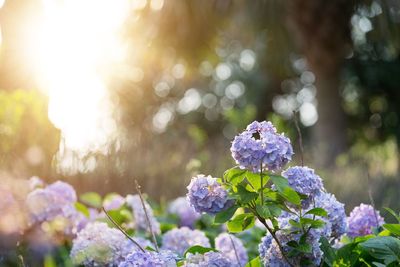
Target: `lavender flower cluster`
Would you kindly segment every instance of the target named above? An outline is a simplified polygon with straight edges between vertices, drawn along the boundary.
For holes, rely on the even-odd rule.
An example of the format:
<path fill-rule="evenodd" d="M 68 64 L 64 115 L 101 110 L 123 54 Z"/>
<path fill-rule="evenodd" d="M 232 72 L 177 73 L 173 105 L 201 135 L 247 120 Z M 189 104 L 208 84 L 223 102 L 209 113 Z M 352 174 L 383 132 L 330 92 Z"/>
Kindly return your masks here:
<path fill-rule="evenodd" d="M 188 191 L 187 196 L 189 202 L 192 207 L 199 213 L 204 212 L 212 214 L 215 214 L 231 206 L 233 202 L 228 199 L 228 193 L 217 180 L 217 179 L 210 176 L 199 175 L 194 177 L 193 177 L 188 187 L 187 186 Z"/>
<path fill-rule="evenodd" d="M 153 232 L 157 234 L 160 234 L 161 230 L 160 229 L 160 225 L 156 218 L 154 216 L 153 211 L 150 205 L 144 200 L 143 199 L 146 210 L 145 212 L 139 195 L 127 195 L 126 200 L 126 202 L 133 212 L 135 223 L 135 228 L 138 230 L 146 231 L 150 232 L 149 229 L 147 219 L 148 216 L 151 225 L 152 231 Z M 147 217 L 146 214 L 147 211 Z"/>
<path fill-rule="evenodd" d="M 215 248 L 225 257 L 231 262 L 232 262 L 232 266 L 245 266 L 248 260 L 248 257 L 247 252 L 241 240 L 234 236 L 230 234 L 226 233 L 221 233 L 220 235 L 216 237 L 215 242 Z"/>
<path fill-rule="evenodd" d="M 148 251 L 142 252 L 144 251 L 137 250 L 128 255 L 117 267 L 175 267 L 177 266 L 176 262 L 176 258 L 174 254 L 169 251 L 162 251 L 158 252 Z"/>
<path fill-rule="evenodd" d="M 182 256 L 187 249 L 195 245 L 199 245 L 203 247 L 211 247 L 209 240 L 203 232 L 198 230 L 192 230 L 187 227 L 183 227 L 181 228 L 173 229 L 165 233 L 162 238 L 162 247 L 163 249 L 172 251 L 176 253 L 181 256 Z"/>
<path fill-rule="evenodd" d="M 235 137 L 232 143 L 231 150 L 232 156 L 240 168 L 249 170 L 257 173 L 265 169 L 273 171 L 281 169 L 285 165 L 291 160 L 293 154 L 293 150 L 289 139 L 282 134 L 278 134 L 271 122 L 265 122 L 267 121 L 259 122 L 256 121 L 247 126 L 245 131 Z"/>
<path fill-rule="evenodd" d="M 185 262 L 183 266 L 188 267 L 207 267 L 211 266 L 216 267 L 227 267 L 236 266 L 222 254 L 217 252 L 207 252 L 204 254 L 199 254 L 189 255 L 188 259 Z"/>
<path fill-rule="evenodd" d="M 179 217 L 180 221 L 179 225 L 182 226 L 193 227 L 194 223 L 201 217 L 201 214 L 195 211 L 193 207 L 191 206 L 190 205 L 186 197 L 179 197 L 170 203 L 168 210 L 171 214 L 175 214 Z"/>
<path fill-rule="evenodd" d="M 379 211 L 375 210 L 373 206 L 364 204 L 360 204 L 360 206 L 354 208 L 347 220 L 348 226 L 347 234 L 351 237 L 363 236 L 373 233 L 373 228 L 376 228 L 384 224 L 384 219 L 380 216 Z"/>

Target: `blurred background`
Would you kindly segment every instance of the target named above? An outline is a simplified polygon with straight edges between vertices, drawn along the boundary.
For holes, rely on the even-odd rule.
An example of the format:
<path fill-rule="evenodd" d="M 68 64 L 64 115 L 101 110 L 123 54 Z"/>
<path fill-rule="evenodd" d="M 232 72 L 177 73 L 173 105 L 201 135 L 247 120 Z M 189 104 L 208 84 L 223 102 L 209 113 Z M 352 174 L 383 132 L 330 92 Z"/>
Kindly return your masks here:
<path fill-rule="evenodd" d="M 300 163 L 300 151 L 293 113 L 299 120 L 304 146 L 305 164 L 316 169 L 328 188 L 350 209 L 361 202 L 370 203 L 369 190 L 378 208 L 386 205 L 399 210 L 398 195 L 400 191 L 399 164 L 400 124 L 400 2 L 396 0 L 328 0 L 267 0 L 261 1 L 221 0 L 203 1 L 127 0 L 0 0 L 0 185 L 9 186 L 15 181 L 36 175 L 49 182 L 61 179 L 73 184 L 79 193 L 87 191 L 129 193 L 134 192 L 133 179 L 137 179 L 149 195 L 156 200 L 168 199 L 185 194 L 187 184 L 193 174 L 202 173 L 220 177 L 225 169 L 233 165 L 229 150 L 231 140 L 253 120 L 270 120 L 291 138 L 296 154 L 293 164 Z"/>

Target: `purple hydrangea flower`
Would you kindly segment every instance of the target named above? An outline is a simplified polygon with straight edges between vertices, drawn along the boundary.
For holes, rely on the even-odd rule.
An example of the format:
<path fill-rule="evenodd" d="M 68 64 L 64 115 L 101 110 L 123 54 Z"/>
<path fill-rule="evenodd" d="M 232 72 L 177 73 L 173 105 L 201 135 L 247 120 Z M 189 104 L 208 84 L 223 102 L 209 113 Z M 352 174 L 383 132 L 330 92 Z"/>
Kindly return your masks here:
<path fill-rule="evenodd" d="M 31 217 L 33 223 L 53 220 L 54 219 L 59 216 L 66 218 L 70 217 L 75 215 L 76 211 L 74 204 L 77 200 L 76 194 L 74 189 L 69 184 L 59 181 L 50 185 L 43 189 L 39 188 L 34 190 L 27 195 L 26 204 Z"/>
<path fill-rule="evenodd" d="M 170 203 L 169 208 L 170 209 L 168 209 L 170 213 L 178 215 L 180 220 L 180 226 L 182 226 L 193 227 L 194 223 L 201 217 L 201 214 L 195 211 L 193 207 L 191 206 L 190 205 L 186 197 L 179 197 Z"/>
<path fill-rule="evenodd" d="M 226 233 L 221 233 L 220 235 L 216 237 L 215 242 L 215 248 L 219 251 L 220 251 L 222 255 L 228 259 L 233 263 L 237 263 L 231 266 L 245 266 L 248 260 L 248 257 L 247 252 L 241 240 L 236 237 L 233 235 Z"/>
<path fill-rule="evenodd" d="M 384 224 L 384 219 L 380 216 L 379 211 L 375 210 L 371 205 L 361 204 L 359 206 L 354 208 L 347 219 L 348 228 L 347 233 L 350 237 L 354 237 L 367 235 L 373 233 L 373 228 L 378 227 Z"/>
<path fill-rule="evenodd" d="M 307 208 L 312 202 L 313 198 L 321 192 L 325 190 L 323 185 L 322 180 L 318 175 L 316 175 L 313 169 L 306 167 L 295 166 L 287 169 L 287 170 L 281 173 L 283 177 L 287 178 L 289 186 L 293 188 L 296 191 L 300 193 L 308 196 L 308 198 L 302 201 L 303 208 Z"/>
<path fill-rule="evenodd" d="M 195 177 L 193 177 L 187 189 L 188 189 L 187 197 L 190 204 L 197 212 L 204 212 L 212 214 L 215 214 L 231 206 L 234 203 L 228 199 L 228 193 L 218 182 L 216 178 L 212 178 L 211 176 L 198 175 Z"/>
<path fill-rule="evenodd" d="M 290 161 L 293 154 L 293 150 L 289 139 L 282 134 L 278 134 L 271 122 L 265 122 L 267 121 L 259 122 L 256 121 L 247 126 L 245 131 L 235 137 L 232 143 L 231 150 L 232 156 L 241 169 L 246 169 L 258 173 L 261 169 L 261 164 L 263 169 L 276 170 L 280 169 Z"/>
<path fill-rule="evenodd" d="M 130 206 L 133 212 L 134 217 L 135 221 L 135 227 L 138 231 L 139 230 L 149 231 L 149 229 L 147 220 L 145 212 L 139 195 L 127 195 L 126 199 L 126 203 Z M 160 226 L 159 222 L 158 222 L 153 213 L 153 211 L 150 205 L 144 200 L 145 207 L 150 221 L 152 230 L 155 234 L 159 234 L 161 233 Z"/>
<path fill-rule="evenodd" d="M 126 257 L 123 253 L 127 253 L 124 249 L 126 242 L 126 238 L 119 230 L 109 227 L 104 223 L 96 222 L 94 223 L 90 223 L 82 230 L 78 234 L 74 240 L 70 254 L 73 264 L 77 265 L 92 266 L 117 266 Z"/>
<path fill-rule="evenodd" d="M 345 211 L 344 204 L 338 201 L 333 194 L 327 193 L 320 193 L 315 199 L 315 207 L 319 207 L 324 209 L 328 212 L 328 217 L 324 219 L 328 225 L 330 223 L 331 231 L 331 237 L 338 238 L 344 234 L 346 230 L 346 215 Z"/>
<path fill-rule="evenodd" d="M 195 254 L 189 255 L 188 259 L 186 261 L 183 266 L 188 267 L 207 267 L 211 266 L 216 267 L 229 267 L 234 266 L 234 264 L 222 254 L 217 252 L 207 252 L 204 254 Z"/>
<path fill-rule="evenodd" d="M 116 210 L 120 208 L 121 206 L 125 204 L 125 198 L 117 194 L 113 194 L 105 199 L 103 203 L 104 208 L 108 211 L 109 210 Z"/>
<path fill-rule="evenodd" d="M 173 229 L 165 233 L 162 238 L 162 249 L 173 251 L 179 255 L 183 255 L 186 250 L 191 247 L 195 245 L 199 245 L 205 247 L 210 247 L 210 243 L 207 237 L 202 231 L 198 230 L 192 230 L 187 227 L 180 227 L 182 228 Z"/>
<path fill-rule="evenodd" d="M 125 260 L 118 265 L 118 267 L 177 267 L 175 256 L 174 254 L 168 251 L 160 251 L 159 253 L 155 252 L 149 251 L 144 252 L 140 250 L 137 250 L 127 256 Z"/>

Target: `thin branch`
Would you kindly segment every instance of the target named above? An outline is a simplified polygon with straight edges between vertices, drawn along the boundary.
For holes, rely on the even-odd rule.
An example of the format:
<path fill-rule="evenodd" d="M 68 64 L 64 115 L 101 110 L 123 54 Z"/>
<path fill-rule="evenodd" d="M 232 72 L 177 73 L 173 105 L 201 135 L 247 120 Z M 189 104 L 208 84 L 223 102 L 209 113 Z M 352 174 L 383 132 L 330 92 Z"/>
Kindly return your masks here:
<path fill-rule="evenodd" d="M 150 219 L 148 215 L 144 200 L 140 189 L 140 185 L 138 183 L 136 179 L 135 181 L 136 189 L 139 195 L 146 218 L 146 219 L 150 233 L 151 233 L 154 245 L 157 252 L 159 252 L 159 248 L 158 247 L 157 242 L 154 231 L 153 231 Z"/>
<path fill-rule="evenodd" d="M 370 181 L 370 176 L 367 168 L 367 177 L 368 189 L 368 193 L 370 201 L 371 204 L 374 210 L 374 215 L 376 223 L 376 227 L 379 227 L 379 223 L 378 216 L 376 211 L 375 204 L 372 194 L 372 189 Z"/>
<path fill-rule="evenodd" d="M 276 236 L 275 231 L 270 228 L 272 227 L 269 227 L 265 219 L 260 216 L 256 210 L 252 207 L 250 207 L 253 212 L 253 214 L 255 214 L 258 220 L 265 226 L 267 230 L 271 235 L 276 242 L 282 255 L 285 260 L 291 267 L 295 267 L 289 260 L 286 254 L 283 249 L 283 247 L 279 240 Z"/>
<path fill-rule="evenodd" d="M 232 245 L 233 249 L 235 253 L 236 258 L 238 263 L 238 266 L 241 266 L 240 259 L 238 255 L 238 253 L 236 247 L 232 238 L 231 234 L 228 234 Z"/>
<path fill-rule="evenodd" d="M 301 161 L 301 165 L 304 166 L 304 156 L 303 158 L 304 153 L 302 137 L 302 134 L 299 125 L 297 117 L 297 111 L 293 111 L 293 118 L 298 135 L 298 139 L 300 151 Z"/>
<path fill-rule="evenodd" d="M 120 225 L 116 222 L 115 221 L 109 214 L 103 206 L 102 209 L 108 218 L 123 234 L 134 244 L 143 252 L 147 252 L 140 246 L 140 244 L 133 239 L 129 234 L 124 231 Z"/>

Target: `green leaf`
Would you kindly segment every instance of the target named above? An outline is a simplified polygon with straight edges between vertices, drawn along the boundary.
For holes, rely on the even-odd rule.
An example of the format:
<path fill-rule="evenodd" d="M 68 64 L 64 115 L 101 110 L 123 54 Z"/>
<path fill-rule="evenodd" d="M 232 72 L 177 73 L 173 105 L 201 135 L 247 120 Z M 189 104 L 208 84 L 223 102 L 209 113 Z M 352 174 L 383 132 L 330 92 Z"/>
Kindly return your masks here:
<path fill-rule="evenodd" d="M 89 192 L 82 194 L 80 197 L 81 202 L 82 202 L 87 205 L 97 208 L 101 208 L 102 206 L 102 199 L 100 195 L 94 192 Z"/>
<path fill-rule="evenodd" d="M 239 169 L 238 167 L 236 167 L 226 170 L 223 176 L 225 181 L 226 181 L 234 185 L 238 184 L 243 181 L 246 170 Z"/>
<path fill-rule="evenodd" d="M 281 176 L 275 175 L 270 175 L 270 177 L 277 189 L 286 200 L 298 206 L 301 204 L 301 199 L 298 193 L 289 186 L 288 183 L 287 179 Z"/>
<path fill-rule="evenodd" d="M 246 267 L 261 267 L 260 257 L 258 255 L 257 257 L 253 259 L 244 266 Z"/>
<path fill-rule="evenodd" d="M 327 217 L 328 215 L 327 211 L 325 209 L 317 207 L 318 208 L 314 208 L 306 212 L 306 214 L 310 214 L 323 217 Z"/>
<path fill-rule="evenodd" d="M 394 217 L 396 218 L 399 223 L 400 223 L 400 215 L 397 215 L 396 212 L 389 208 L 385 207 L 384 209 L 388 212 Z"/>
<path fill-rule="evenodd" d="M 88 218 L 90 217 L 90 213 L 87 207 L 81 203 L 77 202 L 75 204 L 76 211 L 77 210 L 87 217 Z"/>
<path fill-rule="evenodd" d="M 189 248 L 185 251 L 184 255 L 185 257 L 188 253 L 195 254 L 203 254 L 207 252 L 214 251 L 218 251 L 212 248 L 200 246 L 198 245 L 196 245 Z"/>
<path fill-rule="evenodd" d="M 320 247 L 324 254 L 324 262 L 330 267 L 332 267 L 336 256 L 335 249 L 333 249 L 329 242 L 325 237 L 321 237 L 320 240 Z"/>
<path fill-rule="evenodd" d="M 303 225 L 308 225 L 312 228 L 320 228 L 324 226 L 325 224 L 325 222 L 321 220 L 315 220 L 308 218 L 304 218 L 304 217 L 300 219 L 300 223 Z"/>
<path fill-rule="evenodd" d="M 46 255 L 44 261 L 43 266 L 46 267 L 57 267 L 57 265 L 55 259 L 50 255 Z"/>
<path fill-rule="evenodd" d="M 246 177 L 249 182 L 256 191 L 259 191 L 263 185 L 264 186 L 268 183 L 268 182 L 270 178 L 267 175 L 263 174 L 263 184 L 262 186 L 261 183 L 261 175 L 259 174 L 248 171 L 246 173 Z"/>
<path fill-rule="evenodd" d="M 278 217 L 281 213 L 282 210 L 275 204 L 271 203 L 267 203 L 263 205 L 259 204 L 256 205 L 256 210 L 258 214 L 262 217 L 266 219 L 269 219 L 274 217 Z"/>
<path fill-rule="evenodd" d="M 246 204 L 255 199 L 258 197 L 258 194 L 254 192 L 251 192 L 247 190 L 246 189 L 242 184 L 238 184 L 237 187 L 237 193 L 238 193 L 240 197 L 240 201 L 244 204 Z"/>
<path fill-rule="evenodd" d="M 231 219 L 234 214 L 238 208 L 238 206 L 235 206 L 235 205 L 223 211 L 216 214 L 214 221 L 214 223 L 221 224 L 226 222 Z"/>
<path fill-rule="evenodd" d="M 227 222 L 227 227 L 229 231 L 229 232 L 236 233 L 241 232 L 252 227 L 254 225 L 255 219 L 254 215 L 250 213 L 245 213 L 237 215 L 233 218 L 233 219 Z"/>
<path fill-rule="evenodd" d="M 383 227 L 388 230 L 393 234 L 399 236 L 400 236 L 400 224 L 384 224 Z"/>
<path fill-rule="evenodd" d="M 378 237 L 372 238 L 364 242 L 359 244 L 361 248 L 369 253 L 369 254 L 377 259 L 383 260 L 386 265 L 388 265 L 395 262 L 400 263 L 400 240 L 396 238 L 389 236 L 384 236 L 382 237 Z"/>

